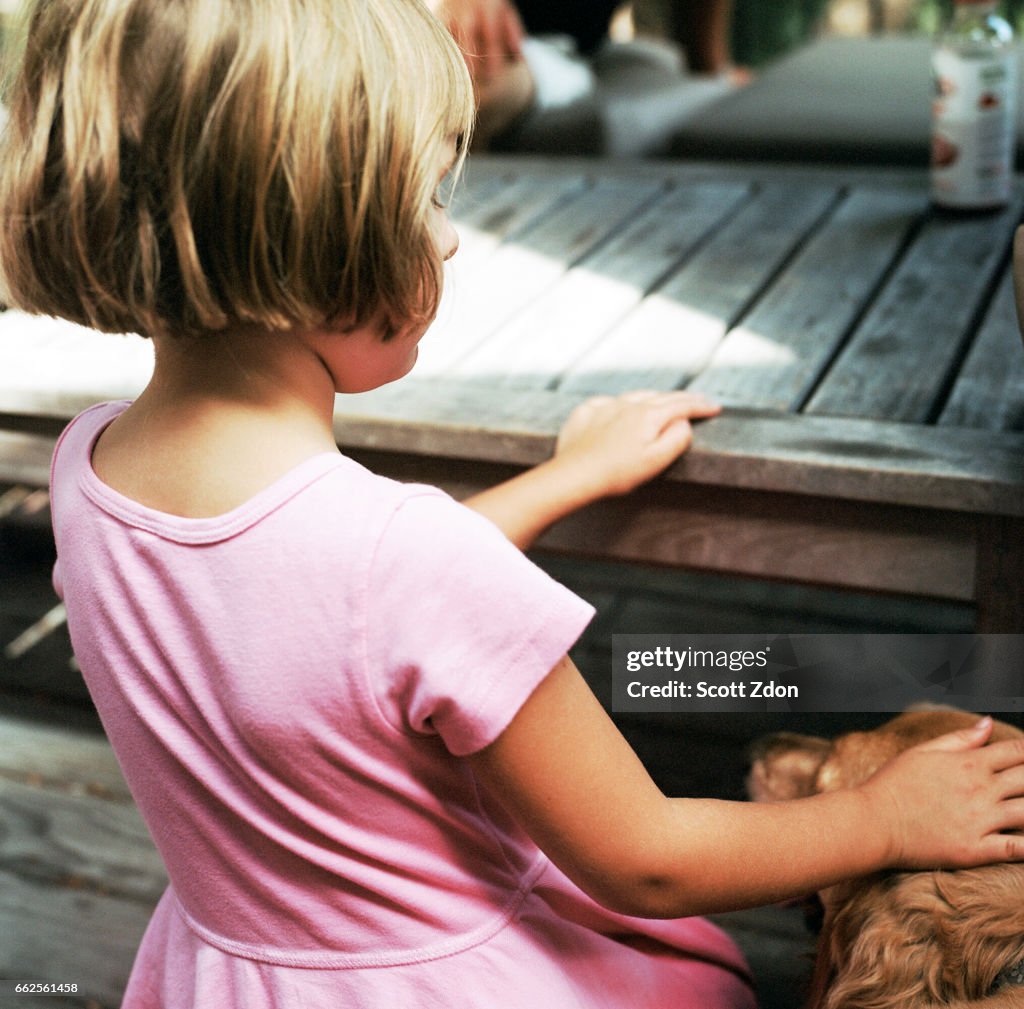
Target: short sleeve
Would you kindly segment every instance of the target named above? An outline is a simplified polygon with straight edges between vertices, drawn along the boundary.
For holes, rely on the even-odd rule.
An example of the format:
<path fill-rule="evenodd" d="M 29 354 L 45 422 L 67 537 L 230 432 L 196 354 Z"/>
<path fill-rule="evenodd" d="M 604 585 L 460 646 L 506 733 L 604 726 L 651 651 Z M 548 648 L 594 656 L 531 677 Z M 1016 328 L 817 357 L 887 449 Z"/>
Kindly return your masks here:
<path fill-rule="evenodd" d="M 476 752 L 497 738 L 535 688 L 575 642 L 593 615 L 593 608 L 532 563 L 490 521 L 442 493 L 426 490 L 412 494 L 397 508 L 381 535 L 370 569 L 367 594 L 366 672 L 382 716 L 398 731 L 439 736 L 455 756 Z"/>

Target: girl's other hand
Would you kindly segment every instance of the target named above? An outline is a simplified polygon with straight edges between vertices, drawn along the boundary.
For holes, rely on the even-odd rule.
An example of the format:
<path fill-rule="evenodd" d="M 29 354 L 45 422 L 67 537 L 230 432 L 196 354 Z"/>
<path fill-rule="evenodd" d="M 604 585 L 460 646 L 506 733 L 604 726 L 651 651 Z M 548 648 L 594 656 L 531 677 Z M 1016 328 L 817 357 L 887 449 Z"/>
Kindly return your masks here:
<path fill-rule="evenodd" d="M 1006 740 L 984 746 L 992 731 L 991 719 L 985 718 L 971 728 L 944 735 L 901 753 L 861 786 L 877 803 L 882 815 L 881 829 L 889 828 L 891 840 L 889 865 L 911 869 L 964 868 L 996 861 L 1024 858 L 1024 837 L 1008 832 L 1024 827 L 1024 739 Z"/>
<path fill-rule="evenodd" d="M 692 441 L 691 419 L 710 417 L 720 413 L 721 407 L 698 394 L 686 392 L 661 392 L 644 390 L 628 392 L 617 397 L 599 396 L 589 399 L 572 411 L 560 431 L 555 448 L 555 461 L 580 467 L 580 480 L 588 485 L 594 498 L 624 494 L 658 474 L 689 448 Z"/>

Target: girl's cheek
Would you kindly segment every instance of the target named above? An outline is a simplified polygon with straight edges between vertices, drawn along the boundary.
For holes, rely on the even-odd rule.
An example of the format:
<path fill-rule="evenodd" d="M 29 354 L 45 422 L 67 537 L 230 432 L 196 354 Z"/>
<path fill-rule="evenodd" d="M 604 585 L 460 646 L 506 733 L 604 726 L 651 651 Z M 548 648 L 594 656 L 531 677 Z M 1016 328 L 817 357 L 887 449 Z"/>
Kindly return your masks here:
<path fill-rule="evenodd" d="M 445 261 L 453 257 L 459 246 L 459 238 L 458 233 L 444 210 L 437 210 L 438 218 L 435 230 L 435 239 Z"/>

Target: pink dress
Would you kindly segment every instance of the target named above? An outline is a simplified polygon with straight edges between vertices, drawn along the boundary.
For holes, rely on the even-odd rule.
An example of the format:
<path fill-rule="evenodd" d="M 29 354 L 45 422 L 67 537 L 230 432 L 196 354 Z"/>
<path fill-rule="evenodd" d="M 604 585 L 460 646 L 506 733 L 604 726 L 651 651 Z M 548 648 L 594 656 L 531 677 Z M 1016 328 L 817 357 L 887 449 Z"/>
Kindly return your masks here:
<path fill-rule="evenodd" d="M 89 464 L 97 434 L 127 405 L 115 402 L 89 409 L 67 428 L 55 454 L 52 488 L 58 558 L 54 581 L 66 600 L 74 649 L 113 746 L 167 868 L 171 882 L 142 941 L 123 1004 L 124 1009 L 579 1009 L 635 1007 L 750 1009 L 754 1003 L 743 958 L 726 935 L 705 920 L 643 921 L 604 911 L 559 872 L 475 779 L 463 757 L 493 741 L 586 625 L 592 609 L 525 559 L 493 525 L 435 489 L 389 482 L 335 452 L 312 457 L 240 507 L 216 518 L 187 519 L 149 510 L 103 485 Z"/>

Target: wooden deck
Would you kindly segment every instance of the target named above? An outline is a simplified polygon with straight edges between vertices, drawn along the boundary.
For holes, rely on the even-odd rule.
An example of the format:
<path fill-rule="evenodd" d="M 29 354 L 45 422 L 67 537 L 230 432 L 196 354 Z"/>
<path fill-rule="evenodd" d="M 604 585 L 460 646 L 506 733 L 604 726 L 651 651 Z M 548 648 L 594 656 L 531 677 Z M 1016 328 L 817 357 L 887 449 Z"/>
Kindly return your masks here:
<path fill-rule="evenodd" d="M 0 717 L 0 906 L 0 978 L 78 984 L 78 996 L 4 997 L 4 1006 L 118 1007 L 130 964 L 153 907 L 167 882 L 162 864 L 134 807 L 104 735 L 75 711 L 38 703 L 14 705 L 23 715 L 5 711 Z"/>

